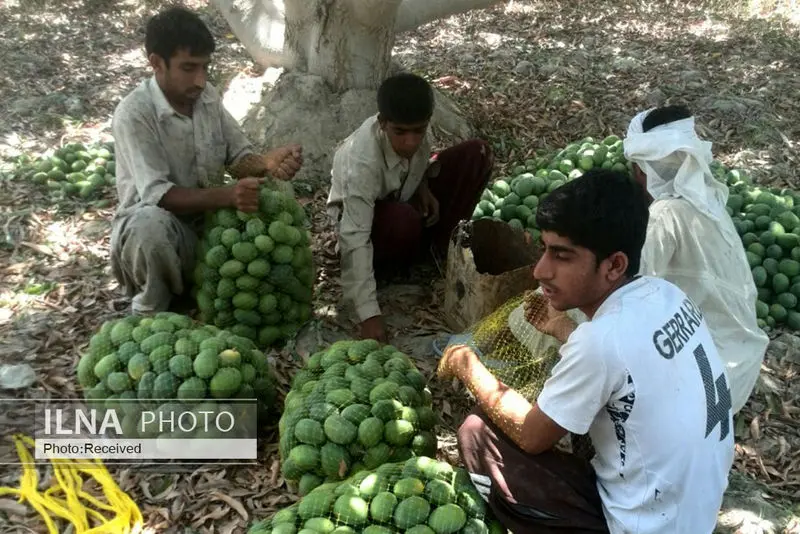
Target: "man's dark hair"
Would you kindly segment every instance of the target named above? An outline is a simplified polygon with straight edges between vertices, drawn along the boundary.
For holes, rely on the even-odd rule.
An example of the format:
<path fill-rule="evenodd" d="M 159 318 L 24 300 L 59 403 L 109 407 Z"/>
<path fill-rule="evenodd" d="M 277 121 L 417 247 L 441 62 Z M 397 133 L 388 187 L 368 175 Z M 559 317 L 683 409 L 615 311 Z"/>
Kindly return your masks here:
<path fill-rule="evenodd" d="M 643 132 L 647 132 L 653 128 L 679 120 L 690 118 L 692 115 L 690 111 L 686 106 L 680 105 L 671 105 L 654 109 L 646 115 L 642 123 Z"/>
<path fill-rule="evenodd" d="M 169 59 L 179 50 L 185 48 L 191 56 L 202 56 L 209 55 L 215 51 L 215 44 L 213 36 L 207 27 L 197 14 L 185 8 L 176 6 L 167 9 L 155 15 L 149 20 L 146 28 L 145 49 L 148 56 L 154 53 L 162 57 L 169 68 Z"/>
<path fill-rule="evenodd" d="M 595 254 L 597 263 L 618 251 L 626 254 L 629 264 L 625 274 L 632 277 L 638 273 L 640 266 L 641 251 L 645 241 L 649 212 L 642 187 L 632 180 L 626 173 L 608 170 L 593 170 L 555 189 L 542 200 L 536 213 L 536 223 L 541 231 L 551 231 L 569 239 L 575 245 L 586 248 Z"/>
<path fill-rule="evenodd" d="M 433 91 L 430 85 L 423 77 L 410 73 L 400 73 L 384 80 L 378 90 L 377 99 L 378 109 L 382 119 L 399 124 L 414 124 L 423 122 L 430 119 L 433 113 L 434 103 Z"/>

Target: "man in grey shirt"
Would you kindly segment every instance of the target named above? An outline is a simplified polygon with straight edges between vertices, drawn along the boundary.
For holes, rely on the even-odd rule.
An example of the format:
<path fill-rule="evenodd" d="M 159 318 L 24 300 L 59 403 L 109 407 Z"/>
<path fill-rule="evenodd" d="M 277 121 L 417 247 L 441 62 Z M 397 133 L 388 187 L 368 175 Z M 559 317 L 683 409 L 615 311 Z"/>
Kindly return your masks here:
<path fill-rule="evenodd" d="M 215 45 L 213 37 L 198 15 L 183 8 L 173 7 L 163 11 L 148 21 L 144 48 L 155 75 L 142 83 L 121 101 L 114 113 L 112 125 L 117 163 L 117 188 L 119 204 L 112 222 L 111 263 L 113 274 L 132 299 L 132 313 L 144 314 L 168 310 L 175 296 L 188 296 L 190 275 L 195 263 L 195 248 L 204 212 L 231 207 L 248 213 L 258 210 L 258 187 L 266 175 L 282 179 L 291 179 L 303 163 L 300 145 L 282 146 L 263 155 L 256 153 L 236 121 L 223 107 L 218 91 L 207 80 L 207 71 Z M 237 179 L 235 185 L 222 185 L 225 168 Z"/>

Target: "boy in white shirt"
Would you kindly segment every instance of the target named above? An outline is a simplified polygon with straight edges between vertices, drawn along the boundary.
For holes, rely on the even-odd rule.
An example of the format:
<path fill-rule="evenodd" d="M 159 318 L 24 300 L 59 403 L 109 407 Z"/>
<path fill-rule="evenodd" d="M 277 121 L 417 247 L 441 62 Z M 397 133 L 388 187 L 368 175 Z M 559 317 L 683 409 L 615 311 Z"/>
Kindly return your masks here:
<path fill-rule="evenodd" d="M 430 126 L 434 111 L 434 92 L 428 81 L 413 73 L 398 73 L 382 81 L 377 94 L 377 113 L 369 117 L 338 146 L 333 159 L 327 211 L 337 235 L 340 259 L 343 300 L 352 305 L 359 324 L 360 336 L 386 342 L 388 334 L 377 295 L 376 271 L 411 266 L 429 246 L 437 257 L 446 257 L 450 238 L 459 221 L 470 218 L 491 175 L 493 157 L 490 143 L 480 139 L 470 139 L 434 154 Z"/>
<path fill-rule="evenodd" d="M 445 352 L 438 369 L 440 378 L 460 378 L 475 396 L 478 406 L 459 429 L 459 444 L 465 464 L 496 515 L 514 534 L 555 532 L 670 533 L 700 534 L 713 532 L 734 453 L 730 392 L 725 371 L 701 312 L 677 286 L 657 278 L 637 275 L 649 218 L 642 188 L 623 174 L 606 171 L 591 172 L 553 191 L 542 202 L 536 215 L 545 250 L 533 273 L 547 302 L 528 318 L 537 328 L 564 341 L 558 362 L 534 405 L 495 379 L 468 346 L 451 346 Z M 568 432 L 589 436 L 596 453 L 591 463 L 552 448 Z M 578 308 L 590 319 L 565 337 L 574 326 L 563 311 Z"/>

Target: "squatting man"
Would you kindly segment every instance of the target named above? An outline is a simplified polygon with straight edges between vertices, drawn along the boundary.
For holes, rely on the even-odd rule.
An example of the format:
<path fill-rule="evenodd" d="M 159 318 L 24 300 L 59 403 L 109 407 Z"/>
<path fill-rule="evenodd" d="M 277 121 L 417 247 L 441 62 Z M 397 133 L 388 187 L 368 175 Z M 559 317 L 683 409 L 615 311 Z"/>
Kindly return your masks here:
<path fill-rule="evenodd" d="M 410 266 L 428 249 L 440 257 L 446 256 L 448 243 L 453 230 L 460 220 L 469 219 L 491 175 L 493 160 L 490 144 L 480 139 L 469 140 L 433 154 L 429 126 L 434 110 L 434 91 L 425 79 L 410 73 L 401 73 L 385 79 L 377 91 L 377 113 L 367 118 L 339 147 L 334 156 L 327 210 L 337 234 L 341 261 L 343 298 L 355 307 L 362 337 L 387 342 L 388 335 L 377 297 L 376 275 L 391 269 Z"/>
<path fill-rule="evenodd" d="M 641 253 L 647 233 L 648 212 L 644 189 L 624 173 L 594 170 L 554 190 L 541 203 L 535 217 L 545 251 L 532 272 L 542 289 L 540 306 L 531 312 L 532 325 L 562 342 L 560 357 L 534 404 L 496 379 L 470 346 L 454 344 L 446 349 L 438 367 L 439 378 L 459 378 L 473 394 L 478 406 L 459 428 L 458 437 L 461 456 L 475 483 L 500 521 L 514 533 L 586 532 L 710 534 L 714 529 L 734 454 L 731 398 L 726 370 L 702 313 L 677 285 L 657 277 L 639 275 Z M 579 436 L 588 435 L 595 452 L 591 462 L 553 447 L 568 432 Z M 680 343 L 669 344 L 669 327 L 680 319 L 684 322 Z M 564 311 L 578 308 L 588 319 L 576 328 Z"/>
<path fill-rule="evenodd" d="M 117 188 L 119 203 L 112 221 L 111 264 L 114 276 L 132 299 L 132 313 L 144 314 L 168 310 L 181 311 L 190 305 L 189 282 L 195 259 L 195 251 L 204 213 L 223 208 L 234 208 L 248 213 L 258 210 L 259 185 L 267 175 L 281 179 L 292 178 L 302 166 L 302 151 L 299 145 L 284 146 L 258 155 L 236 121 L 223 106 L 219 93 L 207 79 L 215 42 L 208 28 L 195 13 L 179 7 L 171 7 L 151 18 L 146 26 L 145 49 L 153 74 L 123 99 L 115 110 L 112 125 L 117 161 Z M 226 168 L 237 181 L 234 185 L 221 186 Z"/>

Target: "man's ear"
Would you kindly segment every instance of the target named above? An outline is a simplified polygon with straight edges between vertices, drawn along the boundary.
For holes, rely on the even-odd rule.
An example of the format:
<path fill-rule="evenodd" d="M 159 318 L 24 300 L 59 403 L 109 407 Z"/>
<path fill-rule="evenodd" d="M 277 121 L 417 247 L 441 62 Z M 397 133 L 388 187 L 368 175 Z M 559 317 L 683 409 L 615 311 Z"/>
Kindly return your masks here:
<path fill-rule="evenodd" d="M 627 256 L 624 252 L 618 251 L 613 253 L 604 260 L 606 272 L 606 276 L 609 282 L 615 282 L 624 277 L 629 265 L 629 260 Z"/>
<path fill-rule="evenodd" d="M 377 119 L 381 129 L 385 130 L 388 122 L 386 118 L 379 112 L 377 116 Z"/>
<path fill-rule="evenodd" d="M 150 65 L 156 73 L 160 73 L 166 70 L 166 65 L 162 57 L 155 53 L 151 53 L 148 57 L 148 61 Z"/>
<path fill-rule="evenodd" d="M 634 162 L 632 164 L 632 168 L 635 179 L 640 183 L 646 184 L 646 175 L 638 164 Z"/>

